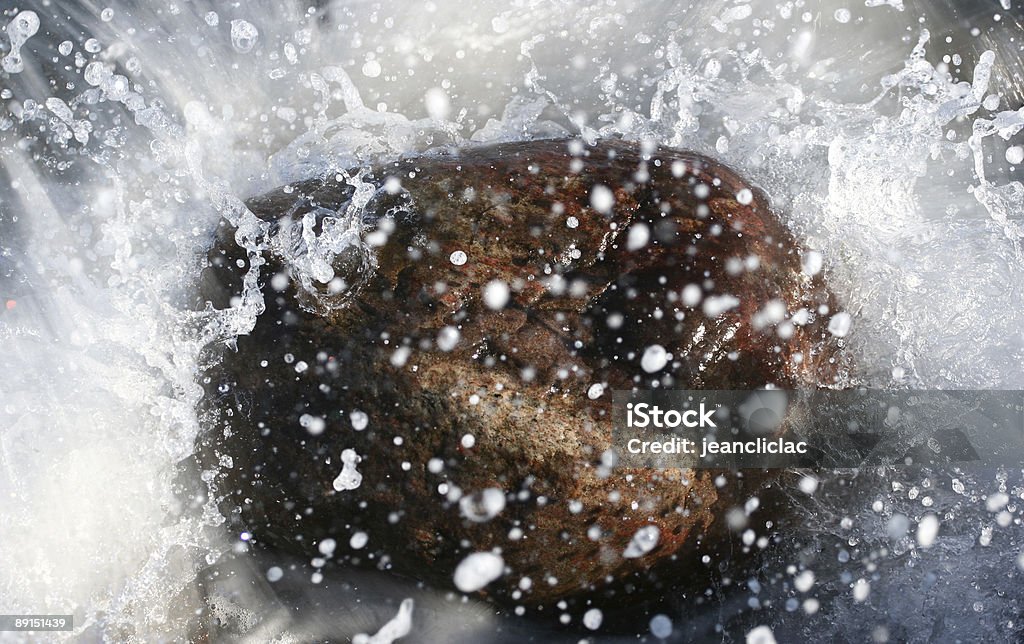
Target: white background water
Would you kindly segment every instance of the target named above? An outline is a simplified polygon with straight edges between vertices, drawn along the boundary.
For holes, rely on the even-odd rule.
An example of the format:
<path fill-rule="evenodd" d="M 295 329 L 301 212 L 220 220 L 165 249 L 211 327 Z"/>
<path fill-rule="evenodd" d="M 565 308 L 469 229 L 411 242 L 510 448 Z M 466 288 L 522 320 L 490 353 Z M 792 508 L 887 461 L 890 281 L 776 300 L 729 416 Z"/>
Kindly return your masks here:
<path fill-rule="evenodd" d="M 1024 383 L 1021 159 L 1024 88 L 1020 10 L 983 1 L 952 8 L 935 3 L 729 2 L 479 3 L 333 3 L 314 10 L 286 2 L 110 2 L 30 3 L 5 10 L 0 101 L 0 607 L 4 613 L 75 613 L 80 638 L 168 638 L 187 629 L 195 570 L 225 548 L 215 509 L 183 507 L 173 488 L 175 464 L 189 455 L 200 424 L 195 412 L 200 349 L 244 331 L 260 308 L 255 291 L 229 312 L 197 312 L 192 291 L 218 219 L 251 224 L 241 200 L 292 179 L 446 145 L 565 135 L 625 138 L 693 149 L 726 161 L 765 188 L 784 219 L 808 247 L 820 252 L 830 283 L 855 321 L 849 340 L 871 384 L 948 388 L 1021 389 Z M 937 613 L 966 614 L 966 633 L 1010 640 L 1018 632 L 1021 531 L 1021 473 L 992 470 L 913 478 L 893 473 L 880 477 L 861 508 L 825 491 L 800 497 L 822 532 L 876 555 L 817 574 L 822 596 L 839 598 L 827 613 L 832 632 L 874 633 L 867 606 L 900 615 L 900 599 L 916 593 Z M 955 556 L 931 592 L 906 569 L 934 564 L 941 553 Z M 934 546 L 923 548 L 916 527 L 933 511 L 944 526 Z M 935 624 L 912 609 L 903 616 L 910 638 L 926 639 Z M 788 580 L 794 560 L 779 560 L 776 571 Z"/>

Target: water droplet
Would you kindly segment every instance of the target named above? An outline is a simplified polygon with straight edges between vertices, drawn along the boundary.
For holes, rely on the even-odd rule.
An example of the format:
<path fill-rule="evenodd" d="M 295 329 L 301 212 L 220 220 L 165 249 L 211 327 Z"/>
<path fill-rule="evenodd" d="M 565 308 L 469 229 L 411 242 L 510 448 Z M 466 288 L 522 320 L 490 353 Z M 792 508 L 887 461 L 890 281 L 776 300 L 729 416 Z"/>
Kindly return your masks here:
<path fill-rule="evenodd" d="M 299 421 L 300 425 L 307 430 L 310 434 L 315 436 L 321 434 L 325 430 L 326 426 L 324 419 L 318 416 L 314 416 L 309 414 L 301 414 Z"/>
<path fill-rule="evenodd" d="M 88 64 L 85 69 L 84 74 L 84 78 L 89 85 L 97 86 L 101 85 L 105 79 L 111 76 L 111 72 L 104 63 L 96 61 Z"/>
<path fill-rule="evenodd" d="M 809 495 L 814 493 L 817 489 L 819 482 L 815 476 L 811 475 L 805 475 L 800 481 L 798 485 L 800 490 L 804 493 Z"/>
<path fill-rule="evenodd" d="M 641 223 L 637 223 L 629 228 L 627 239 L 627 250 L 634 251 L 641 249 L 647 245 L 650 237 L 650 228 L 645 224 Z"/>
<path fill-rule="evenodd" d="M 855 602 L 860 603 L 864 602 L 868 597 L 870 593 L 870 582 L 862 578 L 856 581 L 853 588 L 853 595 Z"/>
<path fill-rule="evenodd" d="M 841 312 L 834 315 L 830 320 L 828 326 L 828 330 L 834 337 L 845 337 L 849 332 L 852 322 L 852 318 L 849 313 Z"/>
<path fill-rule="evenodd" d="M 510 290 L 508 284 L 501 280 L 493 280 L 485 286 L 483 295 L 486 306 L 493 310 L 500 310 L 504 308 L 510 299 Z"/>
<path fill-rule="evenodd" d="M 491 24 L 492 28 L 494 32 L 500 34 L 504 33 L 509 30 L 509 25 L 507 19 L 502 16 L 499 16 L 492 19 Z"/>
<path fill-rule="evenodd" d="M 25 42 L 38 31 L 40 23 L 38 16 L 35 12 L 25 10 L 17 13 L 5 28 L 10 42 L 10 50 L 0 63 L 4 71 L 11 73 L 18 73 L 24 70 L 24 63 L 20 51 Z"/>
<path fill-rule="evenodd" d="M 437 339 L 437 345 L 440 350 L 447 352 L 454 350 L 460 338 L 460 334 L 457 328 L 450 326 L 445 326 L 439 331 Z"/>
<path fill-rule="evenodd" d="M 358 410 L 354 410 L 349 415 L 352 427 L 357 431 L 365 430 L 368 425 L 369 420 L 368 416 L 365 412 Z"/>
<path fill-rule="evenodd" d="M 658 344 L 654 344 L 646 348 L 641 360 L 641 368 L 648 373 L 654 373 L 664 368 L 669 361 L 669 355 L 664 347 Z"/>
<path fill-rule="evenodd" d="M 473 522 L 480 523 L 487 522 L 497 515 L 505 508 L 506 500 L 504 492 L 497 488 L 487 488 L 473 494 L 467 494 L 460 499 L 459 504 L 461 515 Z"/>
<path fill-rule="evenodd" d="M 343 466 L 342 470 L 334 480 L 332 484 L 333 488 L 338 492 L 356 489 L 361 485 L 362 479 L 362 474 L 356 470 L 356 465 L 360 459 L 354 450 L 350 449 L 345 449 L 342 453 L 341 458 L 343 462 Z"/>
<path fill-rule="evenodd" d="M 809 570 L 805 570 L 799 574 L 794 578 L 794 586 L 798 592 L 806 593 L 811 590 L 815 581 L 815 576 L 813 572 Z"/>
<path fill-rule="evenodd" d="M 251 23 L 242 19 L 236 19 L 231 21 L 230 35 L 232 44 L 235 49 L 241 53 L 249 53 L 255 46 L 259 37 L 259 33 L 256 27 Z"/>
<path fill-rule="evenodd" d="M 595 184 L 591 190 L 590 195 L 590 203 L 593 208 L 600 213 L 605 214 L 610 214 L 614 205 L 614 194 L 608 187 L 602 184 Z"/>
<path fill-rule="evenodd" d="M 596 630 L 600 627 L 603 620 L 603 614 L 601 610 L 597 608 L 592 608 L 587 610 L 583 617 L 583 623 L 585 627 L 591 630 Z"/>
<path fill-rule="evenodd" d="M 363 75 L 370 78 L 376 78 L 381 74 L 382 70 L 380 63 L 375 60 L 369 60 L 364 63 L 362 70 Z"/>
<path fill-rule="evenodd" d="M 657 614 L 649 621 L 649 626 L 651 634 L 658 638 L 664 639 L 669 637 L 672 634 L 673 626 L 672 620 L 667 616 L 663 614 Z"/>
<path fill-rule="evenodd" d="M 934 543 L 938 533 L 940 525 L 938 518 L 933 514 L 929 514 L 922 518 L 919 523 L 916 536 L 918 545 L 923 548 L 931 547 Z"/>
<path fill-rule="evenodd" d="M 660 537 L 660 531 L 658 527 L 653 525 L 646 525 L 636 531 L 624 552 L 622 556 L 627 559 L 640 557 L 648 553 L 656 547 Z"/>
<path fill-rule="evenodd" d="M 321 541 L 318 546 L 318 549 L 320 553 L 326 556 L 329 556 L 333 554 L 336 548 L 336 540 L 328 538 Z"/>
<path fill-rule="evenodd" d="M 756 627 L 747 633 L 746 638 L 746 644 L 777 644 L 773 631 L 768 625 L 762 625 Z M 805 604 L 805 610 L 812 613 L 817 611 L 817 600 L 808 600 Z M 814 601 L 815 606 L 813 611 L 808 608 L 808 602 Z"/>
<path fill-rule="evenodd" d="M 366 546 L 368 542 L 368 535 L 364 532 L 360 531 L 353 534 L 349 542 L 350 547 L 355 550 L 359 550 Z"/>
<path fill-rule="evenodd" d="M 821 272 L 823 265 L 823 257 L 820 252 L 811 250 L 806 252 L 802 258 L 802 272 L 809 276 L 814 276 Z"/>
<path fill-rule="evenodd" d="M 453 578 L 456 588 L 465 593 L 474 592 L 483 588 L 488 584 L 502 575 L 504 568 L 504 561 L 499 555 L 488 552 L 477 552 L 469 555 L 457 565 Z"/>
<path fill-rule="evenodd" d="M 448 117 L 451 109 L 449 97 L 443 89 L 435 87 L 428 90 L 424 97 L 424 102 L 429 116 L 433 119 L 442 120 Z"/>

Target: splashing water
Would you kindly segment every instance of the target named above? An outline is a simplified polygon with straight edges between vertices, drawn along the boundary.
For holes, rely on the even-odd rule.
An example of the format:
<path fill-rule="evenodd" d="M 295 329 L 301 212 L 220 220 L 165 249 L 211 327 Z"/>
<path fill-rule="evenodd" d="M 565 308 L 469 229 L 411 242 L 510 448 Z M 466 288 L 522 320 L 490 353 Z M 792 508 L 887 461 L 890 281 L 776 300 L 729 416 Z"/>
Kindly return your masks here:
<path fill-rule="evenodd" d="M 200 601 L 192 586 L 200 569 L 237 544 L 205 489 L 181 481 L 202 421 L 195 412 L 203 390 L 195 380 L 213 347 L 250 330 L 261 311 L 261 251 L 275 243 L 315 308 L 342 305 L 349 285 L 336 283 L 332 265 L 349 255 L 368 273 L 374 269 L 372 249 L 360 242 L 361 219 L 375 195 L 355 167 L 442 148 L 574 134 L 586 142 L 607 137 L 692 149 L 733 165 L 766 190 L 778 211 L 811 251 L 804 260 L 823 269 L 853 320 L 841 319 L 844 341 L 861 357 L 866 384 L 956 388 L 1024 388 L 1022 171 L 1013 151 L 1024 128 L 1018 15 L 980 2 L 970 8 L 976 34 L 956 28 L 956 12 L 912 2 L 824 3 L 813 8 L 794 2 L 622 3 L 573 7 L 486 3 L 468 17 L 458 3 L 424 3 L 390 8 L 336 1 L 317 8 L 270 0 L 231 6 L 197 1 L 154 8 L 112 1 L 103 11 L 35 3 L 6 13 L 0 86 L 0 338 L 0 508 L 0 595 L 5 613 L 75 613 L 76 635 L 143 641 L 189 632 Z M 946 477 L 887 473 L 854 477 L 878 502 L 850 509 L 823 484 L 793 490 L 820 525 L 807 539 L 839 539 L 839 567 L 811 576 L 864 604 L 893 602 L 920 581 L 898 556 L 920 567 L 928 556 L 957 555 L 959 584 L 939 608 L 978 615 L 980 632 L 1012 633 L 1010 600 L 967 585 L 985 570 L 1013 571 L 1020 547 L 1018 472 L 957 472 L 955 488 Z M 243 200 L 284 183 L 337 173 L 354 191 L 346 212 L 321 212 L 271 241 L 268 225 L 248 211 Z M 249 255 L 242 296 L 222 311 L 196 301 L 195 284 L 220 219 L 238 227 L 237 241 Z M 865 544 L 882 543 L 892 554 L 882 581 L 848 563 Z M 500 556 L 479 552 L 460 578 L 474 588 L 503 573 Z M 388 641 L 410 630 L 412 599 L 393 619 L 365 641 Z M 865 607 L 834 610 L 835 630 L 861 628 Z M 818 601 L 800 582 L 797 614 L 814 615 Z M 998 492 L 1011 500 L 990 511 L 985 501 Z M 601 615 L 588 613 L 587 628 L 599 628 Z"/>
<path fill-rule="evenodd" d="M 0 65 L 5 72 L 12 73 L 21 72 L 24 68 L 24 63 L 22 59 L 20 49 L 30 37 L 36 34 L 39 28 L 39 18 L 35 12 L 26 10 L 18 13 L 6 26 L 6 31 L 10 47 L 9 51 L 0 61 Z"/>

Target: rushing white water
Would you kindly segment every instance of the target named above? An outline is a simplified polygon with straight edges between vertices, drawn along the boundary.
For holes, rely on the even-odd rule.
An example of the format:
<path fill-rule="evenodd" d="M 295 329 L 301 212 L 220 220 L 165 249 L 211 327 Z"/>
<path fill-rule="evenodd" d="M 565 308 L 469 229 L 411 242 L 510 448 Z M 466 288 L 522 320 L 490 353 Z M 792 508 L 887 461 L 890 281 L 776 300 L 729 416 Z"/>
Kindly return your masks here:
<path fill-rule="evenodd" d="M 333 2 L 315 10 L 291 2 L 110 2 L 68 8 L 30 2 L 5 12 L 0 100 L 0 499 L 0 613 L 75 613 L 77 636 L 149 641 L 187 632 L 201 601 L 192 589 L 196 571 L 230 545 L 218 512 L 201 497 L 191 506 L 175 490 L 176 464 L 189 456 L 201 422 L 194 411 L 203 391 L 196 381 L 204 346 L 243 334 L 262 310 L 253 260 L 246 295 L 227 311 L 203 310 L 193 290 L 219 218 L 231 220 L 254 261 L 264 231 L 242 200 L 282 183 L 433 148 L 562 135 L 621 138 L 691 149 L 722 159 L 764 187 L 788 225 L 814 250 L 852 321 L 847 339 L 865 367 L 866 382 L 952 388 L 1024 388 L 1023 187 L 1014 146 L 1022 145 L 1024 83 L 1019 62 L 1024 33 L 1011 11 L 982 1 L 955 12 L 932 3 L 776 2 L 610 2 L 585 6 L 562 3 L 403 3 Z M 879 506 L 842 510 L 842 501 L 818 495 L 808 510 L 849 543 L 896 534 L 894 553 L 916 549 L 959 553 L 963 588 L 945 589 L 948 603 L 976 594 L 967 578 L 987 568 L 1012 573 L 1021 546 L 1019 473 L 958 474 L 960 486 L 928 480 L 952 498 L 940 519 L 963 526 L 945 541 L 922 516 L 920 481 L 881 480 Z M 309 289 L 331 281 L 330 260 L 354 242 L 350 213 L 293 262 Z M 994 596 L 969 603 L 983 632 L 1008 636 L 1009 598 Z M 860 603 L 902 589 L 898 570 L 890 586 L 854 577 L 838 583 Z M 841 608 L 832 615 L 840 630 L 862 618 Z M 406 631 L 410 604 L 394 629 Z M 985 504 L 995 493 L 1009 496 L 1006 503 Z M 985 556 L 970 554 L 980 538 Z"/>

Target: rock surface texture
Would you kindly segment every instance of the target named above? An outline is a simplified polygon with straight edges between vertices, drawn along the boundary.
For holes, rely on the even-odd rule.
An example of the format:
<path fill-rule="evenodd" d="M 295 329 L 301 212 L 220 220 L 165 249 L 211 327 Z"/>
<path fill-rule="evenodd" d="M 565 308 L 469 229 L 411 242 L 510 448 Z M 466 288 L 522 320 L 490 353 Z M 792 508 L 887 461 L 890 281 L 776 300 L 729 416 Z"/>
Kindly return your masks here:
<path fill-rule="evenodd" d="M 220 417 L 204 438 L 204 457 L 219 465 L 218 484 L 230 519 L 264 545 L 345 562 L 389 568 L 438 586 L 473 591 L 500 601 L 535 604 L 633 583 L 666 560 L 683 560 L 725 533 L 723 514 L 743 499 L 742 478 L 721 472 L 614 468 L 611 452 L 611 391 L 645 388 L 734 389 L 829 386 L 837 377 L 835 341 L 825 328 L 835 303 L 820 278 L 801 273 L 801 248 L 767 205 L 765 196 L 727 168 L 697 154 L 609 141 L 586 147 L 581 141 L 549 140 L 481 147 L 382 164 L 370 170 L 294 184 L 250 200 L 249 206 L 276 235 L 261 277 L 267 311 L 207 375 L 210 403 Z M 221 307 L 236 293 L 247 261 L 225 226 L 211 255 L 203 296 Z M 651 550 L 636 557 L 635 538 Z M 481 568 L 456 571 L 464 560 Z"/>

